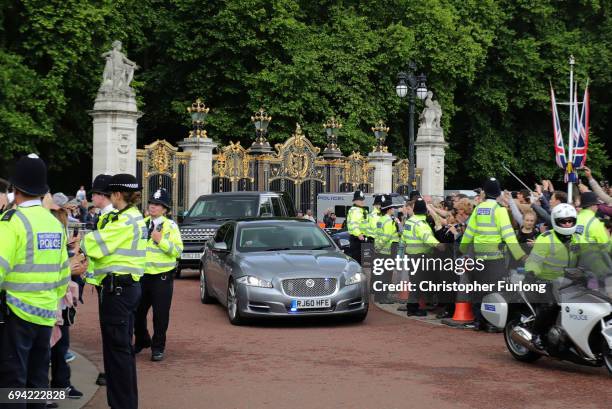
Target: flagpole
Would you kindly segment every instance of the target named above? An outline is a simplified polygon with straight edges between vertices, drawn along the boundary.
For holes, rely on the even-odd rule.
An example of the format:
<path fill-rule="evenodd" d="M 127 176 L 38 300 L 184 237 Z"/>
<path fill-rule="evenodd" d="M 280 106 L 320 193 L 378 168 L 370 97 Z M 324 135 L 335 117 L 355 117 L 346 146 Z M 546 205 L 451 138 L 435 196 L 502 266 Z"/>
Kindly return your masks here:
<path fill-rule="evenodd" d="M 575 62 L 574 56 L 570 55 L 569 61 L 570 69 L 570 77 L 569 96 L 570 94 L 569 103 L 570 112 L 569 119 L 569 130 L 568 163 L 573 167 L 573 108 L 574 104 L 573 93 L 573 69 Z M 570 179 L 568 183 L 568 190 L 567 195 L 569 204 L 572 204 L 573 199 L 572 201 L 573 184 Z"/>

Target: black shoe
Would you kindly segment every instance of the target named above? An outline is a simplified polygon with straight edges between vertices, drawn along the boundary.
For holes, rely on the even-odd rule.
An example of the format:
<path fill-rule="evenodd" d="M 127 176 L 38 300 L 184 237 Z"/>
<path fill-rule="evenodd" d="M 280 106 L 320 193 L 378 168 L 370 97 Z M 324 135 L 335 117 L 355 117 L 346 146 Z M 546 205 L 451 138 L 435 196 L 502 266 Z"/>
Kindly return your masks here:
<path fill-rule="evenodd" d="M 164 358 L 164 353 L 162 352 L 153 352 L 151 357 L 151 361 L 158 362 L 163 360 Z"/>
<path fill-rule="evenodd" d="M 80 399 L 82 396 L 83 398 L 83 393 L 79 391 L 71 385 L 66 389 L 67 393 L 67 397 L 71 399 Z"/>
<path fill-rule="evenodd" d="M 99 373 L 97 378 L 95 382 L 97 385 L 101 386 L 105 386 L 106 384 L 106 382 L 105 373 Z"/>
<path fill-rule="evenodd" d="M 427 311 L 422 309 L 417 309 L 419 310 L 411 310 L 407 311 L 407 316 L 412 316 L 423 317 L 427 316 Z"/>
<path fill-rule="evenodd" d="M 475 321 L 471 322 L 463 324 L 463 328 L 475 330 L 473 331 L 480 331 L 481 329 L 481 325 L 479 322 Z"/>
<path fill-rule="evenodd" d="M 151 344 L 149 343 L 147 344 L 135 344 L 134 347 L 134 353 L 136 354 L 140 353 L 143 349 L 150 348 L 151 346 Z"/>
<path fill-rule="evenodd" d="M 484 327 L 484 330 L 488 333 L 498 333 L 502 332 L 502 329 L 497 327 L 490 324 L 486 324 Z"/>
<path fill-rule="evenodd" d="M 436 315 L 436 319 L 440 319 L 451 318 L 452 316 L 453 315 L 449 313 L 451 312 L 446 311 L 442 311 Z"/>
<path fill-rule="evenodd" d="M 51 401 L 47 401 L 46 404 L 46 408 L 49 409 L 55 409 L 59 408 L 59 407 L 58 403 Z"/>

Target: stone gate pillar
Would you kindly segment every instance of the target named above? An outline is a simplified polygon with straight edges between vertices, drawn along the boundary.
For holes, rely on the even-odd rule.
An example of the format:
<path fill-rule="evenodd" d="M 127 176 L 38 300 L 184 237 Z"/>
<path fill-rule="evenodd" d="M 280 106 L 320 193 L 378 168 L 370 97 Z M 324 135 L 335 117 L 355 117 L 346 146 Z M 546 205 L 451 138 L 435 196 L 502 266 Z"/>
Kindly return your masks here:
<path fill-rule="evenodd" d="M 392 193 L 393 187 L 393 162 L 396 158 L 391 153 L 385 152 L 370 152 L 368 155 L 368 163 L 374 167 L 374 181 L 373 185 L 374 190 L 373 193 L 380 194 L 387 194 Z"/>
<path fill-rule="evenodd" d="M 212 177 L 213 155 L 213 149 L 218 145 L 212 139 L 205 137 L 189 137 L 178 143 L 184 152 L 191 152 L 191 159 L 189 163 L 189 176 L 188 180 L 189 192 L 188 203 L 186 208 L 190 208 L 199 196 L 206 194 L 210 194 L 212 190 Z"/>

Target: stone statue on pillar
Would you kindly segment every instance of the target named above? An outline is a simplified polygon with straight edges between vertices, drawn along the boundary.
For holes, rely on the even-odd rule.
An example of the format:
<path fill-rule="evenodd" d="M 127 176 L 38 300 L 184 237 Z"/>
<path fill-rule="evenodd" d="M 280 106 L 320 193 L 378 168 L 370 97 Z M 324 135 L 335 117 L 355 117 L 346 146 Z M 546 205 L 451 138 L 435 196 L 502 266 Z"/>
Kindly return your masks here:
<path fill-rule="evenodd" d="M 416 166 L 422 170 L 421 189 L 421 194 L 431 195 L 436 197 L 443 198 L 444 194 L 444 164 L 445 148 L 448 146 L 444 139 L 443 129 L 441 125 L 442 110 L 438 101 L 433 99 L 433 91 L 428 91 L 427 96 L 424 102 L 425 106 L 419 117 L 420 122 L 415 144 L 416 150 Z"/>
<path fill-rule="evenodd" d="M 106 61 L 105 67 L 103 73 L 103 79 L 99 89 L 99 93 L 112 93 L 123 92 L 129 95 L 134 95 L 133 89 L 129 86 L 134 76 L 134 71 L 139 68 L 136 63 L 130 60 L 121 52 L 122 46 L 121 41 L 113 41 L 111 50 L 102 54 Z"/>
<path fill-rule="evenodd" d="M 93 118 L 93 154 L 92 177 L 102 173 L 112 174 L 121 173 L 128 173 L 136 175 L 137 121 L 142 115 L 137 108 L 134 90 L 130 87 L 135 71 L 138 67 L 136 63 L 128 59 L 122 51 L 122 45 L 120 41 L 113 41 L 111 50 L 102 54 L 106 61 L 103 71 L 101 84 L 93 108 L 89 113 Z"/>

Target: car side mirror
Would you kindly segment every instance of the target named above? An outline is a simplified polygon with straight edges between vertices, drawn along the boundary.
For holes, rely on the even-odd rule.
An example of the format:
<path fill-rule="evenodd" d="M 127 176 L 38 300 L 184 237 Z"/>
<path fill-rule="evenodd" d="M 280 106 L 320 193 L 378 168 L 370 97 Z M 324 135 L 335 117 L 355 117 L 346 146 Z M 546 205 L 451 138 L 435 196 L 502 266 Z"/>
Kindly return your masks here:
<path fill-rule="evenodd" d="M 187 211 L 182 211 L 177 214 L 177 221 L 178 223 L 182 223 L 184 220 L 185 216 L 187 213 Z"/>
<path fill-rule="evenodd" d="M 213 249 L 214 251 L 223 252 L 228 252 L 227 244 L 224 242 L 215 242 L 213 245 Z"/>

